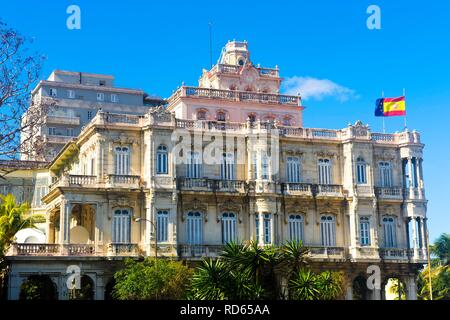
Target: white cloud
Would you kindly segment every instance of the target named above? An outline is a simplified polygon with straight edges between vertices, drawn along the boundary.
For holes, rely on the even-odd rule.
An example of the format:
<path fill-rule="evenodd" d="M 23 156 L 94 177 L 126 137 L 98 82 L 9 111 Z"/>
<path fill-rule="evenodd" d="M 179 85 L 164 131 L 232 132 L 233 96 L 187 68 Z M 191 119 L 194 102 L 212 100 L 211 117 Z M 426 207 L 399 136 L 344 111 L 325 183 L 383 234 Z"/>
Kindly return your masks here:
<path fill-rule="evenodd" d="M 343 102 L 353 98 L 358 98 L 354 90 L 343 86 L 327 79 L 319 79 L 311 77 L 301 77 L 295 76 L 286 78 L 283 84 L 284 92 L 290 95 L 297 95 L 299 92 L 303 100 L 313 99 L 320 100 L 326 97 L 333 97 L 339 101 Z"/>

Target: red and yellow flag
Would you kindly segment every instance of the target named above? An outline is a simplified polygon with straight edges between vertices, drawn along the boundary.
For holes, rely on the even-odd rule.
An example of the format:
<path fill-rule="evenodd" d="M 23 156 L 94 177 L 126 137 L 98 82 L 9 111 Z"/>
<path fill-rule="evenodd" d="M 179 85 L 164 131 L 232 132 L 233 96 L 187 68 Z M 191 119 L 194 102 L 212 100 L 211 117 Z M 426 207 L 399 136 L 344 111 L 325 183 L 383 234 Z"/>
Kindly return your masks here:
<path fill-rule="evenodd" d="M 405 98 L 406 97 L 402 96 L 401 97 L 393 98 L 385 98 L 377 99 L 376 104 L 375 116 L 402 116 L 406 115 L 406 107 Z"/>

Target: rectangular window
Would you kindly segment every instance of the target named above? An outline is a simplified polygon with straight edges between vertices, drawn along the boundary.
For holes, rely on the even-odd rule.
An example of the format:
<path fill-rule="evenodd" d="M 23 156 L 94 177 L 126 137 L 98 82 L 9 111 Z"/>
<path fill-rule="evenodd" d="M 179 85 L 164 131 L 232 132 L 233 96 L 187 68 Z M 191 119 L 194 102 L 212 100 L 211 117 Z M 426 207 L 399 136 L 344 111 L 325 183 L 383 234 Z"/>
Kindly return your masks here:
<path fill-rule="evenodd" d="M 221 163 L 221 179 L 224 180 L 234 180 L 235 169 L 234 158 L 234 154 L 232 153 L 227 153 L 223 155 Z"/>
<path fill-rule="evenodd" d="M 54 88 L 50 88 L 49 91 L 49 95 L 52 97 L 57 97 L 57 89 Z"/>
<path fill-rule="evenodd" d="M 129 175 L 130 165 L 130 152 L 128 147 L 116 147 L 115 152 L 115 174 L 118 175 Z"/>
<path fill-rule="evenodd" d="M 118 96 L 117 94 L 111 94 L 111 102 L 115 103 L 119 101 Z"/>
<path fill-rule="evenodd" d="M 92 121 L 93 115 L 92 111 L 88 111 L 87 113 L 87 117 L 90 122 L 91 119 Z"/>
<path fill-rule="evenodd" d="M 75 91 L 73 90 L 69 90 L 67 91 L 68 95 L 68 98 L 73 99 L 75 98 Z"/>
<path fill-rule="evenodd" d="M 104 101 L 104 93 L 97 93 L 97 100 L 100 101 Z"/>
<path fill-rule="evenodd" d="M 267 152 L 262 152 L 261 157 L 261 178 L 264 180 L 268 180 L 270 177 L 270 160 L 268 155 Z"/>
<path fill-rule="evenodd" d="M 128 210 L 123 210 L 117 209 L 119 210 L 115 210 L 113 220 L 113 234 L 112 239 L 113 243 L 130 243 L 130 235 L 131 221 L 130 214 Z"/>
<path fill-rule="evenodd" d="M 161 210 L 157 211 L 157 242 L 167 242 L 168 240 L 168 218 L 169 214 L 167 210 Z"/>
<path fill-rule="evenodd" d="M 379 167 L 380 183 L 381 187 L 392 187 L 392 171 L 391 166 L 389 162 L 381 162 L 379 163 Z"/>
<path fill-rule="evenodd" d="M 360 245 L 363 246 L 369 246 L 370 244 L 370 221 L 368 217 L 361 217 L 360 220 Z"/>
<path fill-rule="evenodd" d="M 67 128 L 67 136 L 71 137 L 75 136 L 74 133 L 74 129 L 72 128 Z"/>
<path fill-rule="evenodd" d="M 288 226 L 289 230 L 289 239 L 292 241 L 303 241 L 303 236 L 304 232 L 303 230 L 304 226 L 303 221 L 303 217 L 300 215 L 290 215 L 289 218 Z"/>
<path fill-rule="evenodd" d="M 396 243 L 396 232 L 395 219 L 392 217 L 384 217 L 383 220 L 383 226 L 384 246 L 387 248 L 395 248 L 397 244 Z"/>
<path fill-rule="evenodd" d="M 287 162 L 286 160 L 287 166 L 286 165 L 287 173 L 287 179 L 289 183 L 299 183 L 300 181 L 300 161 L 298 157 L 287 157 Z"/>
<path fill-rule="evenodd" d="M 187 171 L 187 177 L 190 178 L 200 178 L 201 176 L 201 169 L 200 157 L 198 152 L 188 152 L 188 156 Z"/>
<path fill-rule="evenodd" d="M 253 179 L 257 179 L 258 177 L 258 156 L 257 152 L 253 152 L 251 162 L 252 160 L 251 166 L 252 164 Z"/>
<path fill-rule="evenodd" d="M 49 127 L 48 130 L 48 134 L 51 135 L 56 135 L 56 128 L 54 127 Z"/>
<path fill-rule="evenodd" d="M 322 246 L 332 246 L 332 247 L 336 246 L 336 230 L 335 221 L 334 217 L 326 215 L 322 216 L 321 217 L 320 227 L 321 235 L 321 242 Z"/>
<path fill-rule="evenodd" d="M 319 184 L 324 184 L 329 185 L 327 184 L 332 184 L 332 182 L 331 161 L 328 159 L 319 159 L 318 162 L 318 172 Z"/>
<path fill-rule="evenodd" d="M 264 214 L 263 217 L 263 231 L 262 229 L 263 235 L 263 243 L 266 244 L 270 244 L 272 241 L 272 234 L 271 236 L 272 228 L 272 223 L 271 214 Z M 257 241 L 259 242 L 260 236 L 259 231 L 260 233 L 260 227 L 259 214 L 255 214 L 255 218 L 256 236 Z"/>

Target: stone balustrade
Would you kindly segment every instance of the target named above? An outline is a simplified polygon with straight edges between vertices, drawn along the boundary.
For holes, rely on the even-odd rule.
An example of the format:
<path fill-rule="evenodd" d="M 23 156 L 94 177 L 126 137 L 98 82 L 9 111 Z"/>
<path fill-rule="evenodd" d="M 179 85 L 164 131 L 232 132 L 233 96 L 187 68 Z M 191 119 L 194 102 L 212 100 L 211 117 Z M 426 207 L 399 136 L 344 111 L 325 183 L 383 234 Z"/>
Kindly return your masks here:
<path fill-rule="evenodd" d="M 136 256 L 140 254 L 140 252 L 138 244 L 134 243 L 109 243 L 107 247 L 107 252 L 108 256 Z"/>
<path fill-rule="evenodd" d="M 123 175 L 109 174 L 107 177 L 107 185 L 112 186 L 110 187 L 117 186 L 121 186 L 132 187 L 130 186 L 138 187 L 140 183 L 141 179 L 141 177 L 137 175 Z"/>
<path fill-rule="evenodd" d="M 402 192 L 403 188 L 399 187 L 375 187 L 375 192 L 378 198 L 385 199 L 396 199 L 400 200 L 404 197 Z"/>

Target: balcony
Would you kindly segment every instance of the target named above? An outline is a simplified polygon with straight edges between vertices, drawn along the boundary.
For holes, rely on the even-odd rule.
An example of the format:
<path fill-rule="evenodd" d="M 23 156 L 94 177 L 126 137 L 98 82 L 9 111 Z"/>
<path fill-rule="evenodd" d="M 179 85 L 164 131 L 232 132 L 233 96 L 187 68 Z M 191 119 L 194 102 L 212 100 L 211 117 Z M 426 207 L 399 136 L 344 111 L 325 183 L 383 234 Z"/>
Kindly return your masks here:
<path fill-rule="evenodd" d="M 141 254 L 138 244 L 132 243 L 109 243 L 107 249 L 107 255 L 110 256 L 137 256 Z"/>
<path fill-rule="evenodd" d="M 44 122 L 48 124 L 70 125 L 75 126 L 79 126 L 80 124 L 80 117 L 68 116 L 51 115 L 47 115 Z"/>
<path fill-rule="evenodd" d="M 76 137 L 72 136 L 46 135 L 44 135 L 44 143 L 64 144 L 65 144 L 68 142 L 74 140 L 72 139 L 76 139 Z"/>
<path fill-rule="evenodd" d="M 315 259 L 332 259 L 345 260 L 346 258 L 346 251 L 344 247 L 338 247 L 308 246 L 309 254 L 310 258 Z"/>
<path fill-rule="evenodd" d="M 137 175 L 123 175 L 109 174 L 107 177 L 106 183 L 106 187 L 119 188 L 131 188 L 136 189 L 140 188 L 141 182 L 141 177 Z"/>
<path fill-rule="evenodd" d="M 402 192 L 403 188 L 399 187 L 375 187 L 376 196 L 380 199 L 384 199 L 401 200 L 403 199 L 403 196 Z"/>
<path fill-rule="evenodd" d="M 192 258 L 213 257 L 218 257 L 221 253 L 223 249 L 223 245 L 196 245 L 182 244 L 178 246 L 178 253 L 179 257 L 184 258 Z"/>
<path fill-rule="evenodd" d="M 319 184 L 318 186 L 317 184 L 317 197 L 344 197 L 342 185 L 323 184 Z"/>
<path fill-rule="evenodd" d="M 380 258 L 387 260 L 407 260 L 412 255 L 412 251 L 410 249 L 402 248 L 380 248 L 379 251 Z"/>
<path fill-rule="evenodd" d="M 213 99 L 220 99 L 232 101 L 247 102 L 251 102 L 297 106 L 301 106 L 301 100 L 300 96 L 294 96 L 275 94 L 232 90 L 228 90 L 183 86 L 174 92 L 168 100 L 169 106 L 173 105 L 181 97 Z"/>
<path fill-rule="evenodd" d="M 7 254 L 9 256 L 94 256 L 98 254 L 95 249 L 95 245 L 89 244 L 23 244 L 13 243 L 10 248 Z"/>
<path fill-rule="evenodd" d="M 188 191 L 211 192 L 219 192 L 238 193 L 242 193 L 246 192 L 246 185 L 245 181 L 239 180 L 222 180 L 218 179 L 198 178 L 178 178 L 177 181 L 179 190 Z"/>
<path fill-rule="evenodd" d="M 52 179 L 53 183 L 51 184 L 49 188 L 52 189 L 58 187 L 76 187 L 93 186 L 97 184 L 97 178 L 96 176 L 88 175 L 63 175 L 63 176 L 59 178 L 53 177 Z"/>
<path fill-rule="evenodd" d="M 311 184 L 303 183 L 284 183 L 284 194 L 287 195 L 299 195 L 312 196 Z"/>

